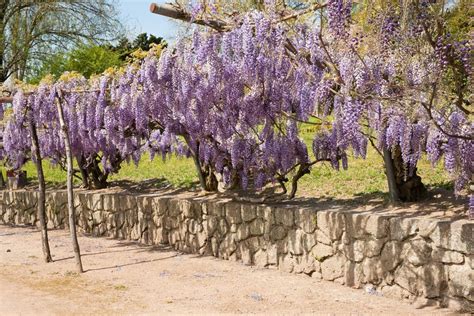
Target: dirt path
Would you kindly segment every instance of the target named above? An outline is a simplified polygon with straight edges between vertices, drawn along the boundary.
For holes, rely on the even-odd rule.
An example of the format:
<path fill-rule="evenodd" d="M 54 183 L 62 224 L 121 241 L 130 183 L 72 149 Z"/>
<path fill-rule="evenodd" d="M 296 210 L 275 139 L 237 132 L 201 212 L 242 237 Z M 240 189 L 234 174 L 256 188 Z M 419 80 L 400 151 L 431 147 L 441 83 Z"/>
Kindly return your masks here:
<path fill-rule="evenodd" d="M 67 231 L 58 230 L 50 232 L 50 242 L 55 263 L 46 264 L 41 261 L 40 233 L 31 228 L 0 226 L 0 315 L 144 314 L 161 313 L 242 313 L 291 314 L 300 313 L 415 314 L 447 314 L 450 310 L 429 308 L 418 309 L 407 303 L 367 294 L 362 290 L 354 290 L 331 282 L 319 281 L 308 277 L 288 274 L 272 270 L 249 267 L 238 263 L 193 255 L 184 255 L 164 247 L 141 246 L 133 243 L 102 238 L 81 237 L 80 242 L 86 273 L 79 275 L 75 273 Z"/>

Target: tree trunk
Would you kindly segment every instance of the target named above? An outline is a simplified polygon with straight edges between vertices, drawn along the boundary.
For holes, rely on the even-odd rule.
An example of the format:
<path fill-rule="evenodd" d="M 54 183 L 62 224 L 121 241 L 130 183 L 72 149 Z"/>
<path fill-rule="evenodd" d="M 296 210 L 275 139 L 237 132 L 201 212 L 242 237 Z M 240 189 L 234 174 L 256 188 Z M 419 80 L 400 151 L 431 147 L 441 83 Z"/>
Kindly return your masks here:
<path fill-rule="evenodd" d="M 292 181 L 291 191 L 289 195 L 289 199 L 293 199 L 296 195 L 296 194 L 298 187 L 298 183 L 299 179 L 305 175 L 310 173 L 309 165 L 304 163 L 301 163 L 299 167 L 297 173 L 293 177 L 291 183 Z"/>
<path fill-rule="evenodd" d="M 0 2 L 0 86 L 5 80 L 6 82 L 7 76 L 6 77 L 7 72 L 5 68 L 4 70 L 4 66 L 5 42 L 5 33 L 6 23 L 5 16 L 7 12 L 7 8 L 9 4 L 9 0 L 3 0 L 1 1 Z"/>
<path fill-rule="evenodd" d="M 49 244 L 48 235 L 46 215 L 45 206 L 46 201 L 45 194 L 45 182 L 43 168 L 42 164 L 42 160 L 36 126 L 32 118 L 29 125 L 32 143 L 32 153 L 35 158 L 35 165 L 37 170 L 39 195 L 38 196 L 38 215 L 40 223 L 41 234 L 42 242 L 42 248 L 45 262 L 51 262 L 52 260 Z"/>
<path fill-rule="evenodd" d="M 76 263 L 76 267 L 79 273 L 83 273 L 82 261 L 81 260 L 80 249 L 77 237 L 75 218 L 74 198 L 73 191 L 73 167 L 72 154 L 68 132 L 68 128 L 65 123 L 63 110 L 61 102 L 61 95 L 57 95 L 56 101 L 60 125 L 65 147 L 67 164 L 67 186 L 68 208 L 69 226 L 72 242 Z"/>
<path fill-rule="evenodd" d="M 204 190 L 206 190 L 206 182 L 204 174 L 200 164 L 199 153 L 199 144 L 197 144 L 197 148 L 196 150 L 192 155 L 196 170 L 197 171 L 200 184 L 201 188 Z M 188 145 L 189 147 L 189 142 Z"/>
<path fill-rule="evenodd" d="M 81 175 L 82 183 L 83 188 L 87 189 L 91 188 L 90 187 L 88 179 L 88 174 L 86 168 L 83 167 L 84 160 L 82 156 L 78 156 L 77 155 L 76 160 L 78 164 L 78 167 L 80 171 Z"/>
<path fill-rule="evenodd" d="M 396 204 L 401 201 L 398 192 L 398 188 L 397 188 L 395 175 L 392 157 L 392 154 L 390 150 L 386 148 L 383 149 L 383 154 L 385 169 L 386 176 L 387 178 L 389 191 L 390 201 L 392 204 Z"/>
<path fill-rule="evenodd" d="M 402 156 L 401 149 L 398 145 L 391 151 L 391 155 L 388 156 L 392 162 L 393 170 L 398 196 L 400 201 L 405 202 L 415 202 L 420 200 L 425 197 L 427 191 L 424 185 L 421 180 L 421 177 L 417 173 L 417 169 L 415 166 L 411 173 L 409 171 L 403 161 Z"/>
<path fill-rule="evenodd" d="M 97 159 L 97 156 L 94 156 L 92 162 L 88 168 L 88 175 L 90 176 L 89 183 L 95 189 L 100 189 L 105 188 L 107 187 L 107 183 L 108 173 L 101 170 L 99 164 L 100 163 Z"/>
<path fill-rule="evenodd" d="M 191 149 L 189 138 L 185 136 L 185 140 L 188 146 L 191 150 L 193 160 L 198 176 L 200 185 L 202 190 L 209 191 L 218 191 L 218 182 L 216 177 L 212 171 L 212 167 L 208 166 L 206 171 L 200 163 L 199 150 L 199 142 L 197 142 L 195 151 Z"/>

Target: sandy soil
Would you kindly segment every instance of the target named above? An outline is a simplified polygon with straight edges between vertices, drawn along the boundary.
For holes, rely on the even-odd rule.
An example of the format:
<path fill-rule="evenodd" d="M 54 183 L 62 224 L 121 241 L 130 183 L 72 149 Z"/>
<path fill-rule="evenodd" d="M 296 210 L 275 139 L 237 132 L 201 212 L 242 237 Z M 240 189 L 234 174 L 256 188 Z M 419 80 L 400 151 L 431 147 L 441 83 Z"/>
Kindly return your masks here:
<path fill-rule="evenodd" d="M 68 232 L 61 230 L 50 231 L 50 242 L 55 263 L 44 264 L 42 260 L 40 234 L 34 228 L 0 226 L 0 315 L 63 315 L 96 314 L 237 313 L 293 314 L 300 313 L 335 314 L 430 314 L 450 314 L 449 310 L 430 307 L 417 308 L 405 302 L 368 294 L 363 290 L 352 289 L 333 283 L 267 269 L 259 269 L 234 262 L 219 260 L 215 258 L 181 254 L 165 247 L 141 246 L 131 242 L 81 236 L 80 243 L 86 272 L 80 276 L 75 272 Z"/>

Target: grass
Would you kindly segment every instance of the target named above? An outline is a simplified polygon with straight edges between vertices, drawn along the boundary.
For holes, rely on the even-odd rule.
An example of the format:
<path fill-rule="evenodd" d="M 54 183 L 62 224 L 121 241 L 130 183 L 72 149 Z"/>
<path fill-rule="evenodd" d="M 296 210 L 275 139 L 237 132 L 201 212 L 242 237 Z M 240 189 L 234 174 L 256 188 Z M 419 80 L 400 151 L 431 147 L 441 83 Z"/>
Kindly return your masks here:
<path fill-rule="evenodd" d="M 349 158 L 349 170 L 335 171 L 327 162 L 315 165 L 310 174 L 303 177 L 300 181 L 297 195 L 304 196 L 347 198 L 363 195 L 370 195 L 385 197 L 388 190 L 387 181 L 384 173 L 383 160 L 373 148 L 369 147 L 366 160 Z M 136 182 L 151 179 L 162 179 L 174 187 L 190 188 L 197 185 L 198 181 L 193 161 L 188 158 L 169 157 L 165 162 L 158 158 L 150 161 L 149 156 L 145 153 L 138 165 L 124 163 L 118 173 L 111 176 L 110 181 L 126 180 Z M 418 163 L 418 172 L 427 186 L 436 187 L 452 188 L 452 183 L 446 172 L 439 166 L 432 168 L 428 160 L 424 159 Z M 50 185 L 65 184 L 66 176 L 64 171 L 45 162 L 45 177 Z M 310 149 L 314 131 L 310 128 L 302 130 L 301 134 Z M 35 179 L 37 174 L 34 165 L 30 162 L 24 167 L 29 179 Z M 5 168 L 1 166 L 0 170 L 5 174 Z M 79 180 L 75 180 L 79 185 Z"/>
<path fill-rule="evenodd" d="M 148 154 L 144 154 L 137 167 L 132 163 L 123 163 L 118 173 L 114 174 L 109 177 L 109 181 L 127 180 L 136 182 L 149 179 L 164 179 L 170 184 L 176 187 L 190 188 L 197 180 L 194 167 L 191 159 L 172 156 L 163 162 L 160 157 L 151 161 Z M 66 172 L 60 168 L 45 161 L 44 166 L 45 180 L 51 185 L 65 184 L 66 179 Z M 30 160 L 22 169 L 26 171 L 29 180 L 35 180 L 37 176 L 36 168 Z M 5 176 L 5 167 L 1 166 L 0 169 Z M 79 180 L 75 178 L 75 183 L 80 184 Z"/>

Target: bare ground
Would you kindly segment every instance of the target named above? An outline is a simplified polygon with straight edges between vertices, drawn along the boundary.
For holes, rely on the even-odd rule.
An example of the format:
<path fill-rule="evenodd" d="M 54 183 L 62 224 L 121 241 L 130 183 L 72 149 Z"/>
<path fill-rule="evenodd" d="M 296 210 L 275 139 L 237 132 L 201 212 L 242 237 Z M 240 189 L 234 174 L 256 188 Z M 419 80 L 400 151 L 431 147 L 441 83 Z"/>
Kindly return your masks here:
<path fill-rule="evenodd" d="M 165 247 L 144 246 L 124 241 L 81 236 L 79 241 L 82 249 L 85 273 L 79 276 L 75 271 L 68 232 L 63 230 L 50 231 L 50 242 L 55 263 L 43 263 L 39 231 L 30 227 L 18 227 L 0 226 L 0 315 L 63 315 L 100 314 L 233 313 L 295 314 L 306 313 L 329 314 L 377 314 L 450 314 L 451 310 L 417 306 L 392 299 L 369 294 L 362 290 L 353 289 L 333 283 L 267 269 L 259 269 L 228 261 L 213 258 L 182 254 Z"/>

